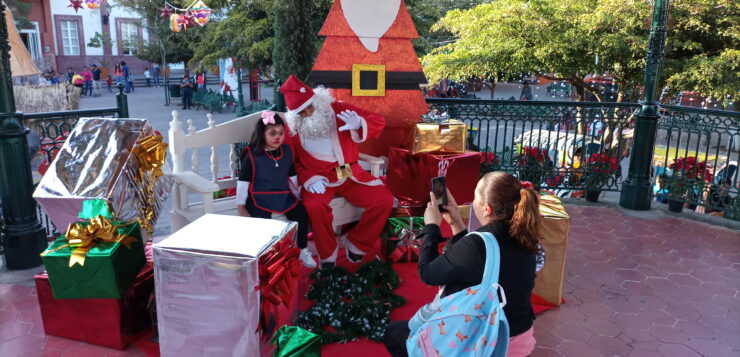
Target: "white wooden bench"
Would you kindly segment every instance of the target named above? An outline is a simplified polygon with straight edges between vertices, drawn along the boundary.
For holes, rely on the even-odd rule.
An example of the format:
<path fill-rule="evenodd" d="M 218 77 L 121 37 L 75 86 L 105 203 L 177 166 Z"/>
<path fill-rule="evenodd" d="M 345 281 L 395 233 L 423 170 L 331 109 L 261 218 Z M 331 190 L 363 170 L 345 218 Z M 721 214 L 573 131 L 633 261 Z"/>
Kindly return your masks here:
<path fill-rule="evenodd" d="M 213 199 L 213 193 L 223 189 L 236 187 L 236 177 L 237 163 L 240 157 L 235 144 L 248 141 L 251 137 L 256 121 L 260 119 L 262 111 L 216 125 L 211 114 L 207 114 L 207 127 L 197 131 L 191 119 L 187 121 L 188 125 L 187 134 L 179 118 L 179 112 L 175 110 L 172 115 L 169 132 L 169 150 L 173 164 L 173 203 L 171 213 L 171 232 L 173 233 L 206 213 L 237 215 L 235 197 Z M 344 198 L 336 197 L 330 203 L 334 216 L 333 225 L 337 233 L 342 225 L 358 221 L 363 210 L 350 204 Z M 360 164 L 378 178 L 385 165 L 385 160 L 364 154 L 360 154 Z M 228 147 L 229 178 L 218 180 L 219 168 L 218 147 Z M 198 171 L 199 165 L 198 150 L 210 150 L 210 180 Z M 185 156 L 190 149 L 191 169 L 185 168 Z M 191 194 L 201 195 L 201 202 L 190 202 L 189 198 Z"/>

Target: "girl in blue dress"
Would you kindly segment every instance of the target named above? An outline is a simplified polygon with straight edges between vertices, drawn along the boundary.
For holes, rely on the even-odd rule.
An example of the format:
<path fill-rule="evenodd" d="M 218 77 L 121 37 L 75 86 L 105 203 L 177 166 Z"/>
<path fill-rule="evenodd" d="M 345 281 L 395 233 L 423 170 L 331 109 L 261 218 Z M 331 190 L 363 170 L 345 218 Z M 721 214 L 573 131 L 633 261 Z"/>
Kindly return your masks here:
<path fill-rule="evenodd" d="M 298 198 L 298 187 L 296 171 L 293 162 L 293 156 L 289 145 L 284 143 L 285 135 L 285 125 L 283 120 L 276 112 L 265 111 L 257 122 L 250 144 L 246 149 L 238 176 L 236 201 L 239 214 L 243 216 L 261 218 L 284 218 L 298 223 L 297 246 L 301 249 L 300 258 L 306 267 L 315 268 L 317 264 L 307 246 L 308 226 L 309 222 L 306 210 Z"/>

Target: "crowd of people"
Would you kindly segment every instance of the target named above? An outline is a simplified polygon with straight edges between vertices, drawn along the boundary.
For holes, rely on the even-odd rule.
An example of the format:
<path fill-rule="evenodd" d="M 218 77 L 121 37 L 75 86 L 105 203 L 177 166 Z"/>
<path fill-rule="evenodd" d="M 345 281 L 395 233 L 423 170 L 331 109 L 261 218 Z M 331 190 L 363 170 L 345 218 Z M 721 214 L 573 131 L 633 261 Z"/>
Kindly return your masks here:
<path fill-rule="evenodd" d="M 65 73 L 57 73 L 54 69 L 49 69 L 42 74 L 45 80 L 47 85 L 54 85 L 67 83 L 81 89 L 81 96 L 89 96 L 91 97 L 102 96 L 103 84 L 109 93 L 114 93 L 114 88 L 123 85 L 126 93 L 132 93 L 135 89 L 134 83 L 135 73 L 125 61 L 115 62 L 113 68 L 104 69 L 95 64 L 82 66 L 77 72 L 74 67 L 69 67 Z M 143 73 L 147 87 L 160 87 L 161 65 L 155 64 L 145 67 Z"/>

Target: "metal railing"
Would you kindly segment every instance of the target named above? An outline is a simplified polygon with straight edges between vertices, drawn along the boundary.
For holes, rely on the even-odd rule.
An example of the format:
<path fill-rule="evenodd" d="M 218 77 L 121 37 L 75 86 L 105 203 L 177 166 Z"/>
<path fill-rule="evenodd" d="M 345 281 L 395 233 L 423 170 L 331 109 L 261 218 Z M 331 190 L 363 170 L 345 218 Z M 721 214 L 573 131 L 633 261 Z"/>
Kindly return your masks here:
<path fill-rule="evenodd" d="M 629 157 L 635 116 L 641 106 L 636 103 L 556 102 L 446 99 L 428 98 L 429 110 L 462 121 L 468 125 L 468 149 L 484 152 L 482 171 L 505 171 L 532 182 L 541 188 L 552 190 L 564 196 L 579 190 L 620 191 L 622 179 L 626 178 L 626 164 L 622 170 L 622 160 Z M 667 105 L 661 106 L 653 167 L 655 199 L 664 203 L 668 198 L 681 201 L 689 208 L 699 207 L 696 211 L 708 213 L 714 211 L 727 218 L 740 220 L 740 205 L 738 164 L 740 157 L 740 113 L 717 110 L 707 110 Z M 676 168 L 676 162 L 687 157 L 695 157 L 706 166 L 706 174 L 700 173 L 702 180 L 695 180 L 696 175 Z"/>
<path fill-rule="evenodd" d="M 22 124 L 35 132 L 40 137 L 40 151 L 44 157 L 47 163 L 51 162 L 56 153 L 64 142 L 67 136 L 75 126 L 80 117 L 120 117 L 120 112 L 118 107 L 111 108 L 107 108 L 80 110 L 75 110 L 59 112 L 29 113 L 21 115 Z"/>
<path fill-rule="evenodd" d="M 465 122 L 468 126 L 468 149 L 484 152 L 484 171 L 495 170 L 509 172 L 542 188 L 556 190 L 596 190 L 615 191 L 619 190 L 622 171 L 619 162 L 628 154 L 632 121 L 640 105 L 632 103 L 555 102 L 488 100 L 427 99 L 431 112 L 445 113 L 451 118 Z"/>
<path fill-rule="evenodd" d="M 725 217 L 729 219 L 740 220 L 740 186 L 738 162 L 740 162 L 740 113 L 720 110 L 707 110 L 687 107 L 666 105 L 661 107 L 661 116 L 659 120 L 654 159 L 654 164 L 656 179 L 656 199 L 662 202 L 669 201 L 678 201 L 688 208 Z"/>

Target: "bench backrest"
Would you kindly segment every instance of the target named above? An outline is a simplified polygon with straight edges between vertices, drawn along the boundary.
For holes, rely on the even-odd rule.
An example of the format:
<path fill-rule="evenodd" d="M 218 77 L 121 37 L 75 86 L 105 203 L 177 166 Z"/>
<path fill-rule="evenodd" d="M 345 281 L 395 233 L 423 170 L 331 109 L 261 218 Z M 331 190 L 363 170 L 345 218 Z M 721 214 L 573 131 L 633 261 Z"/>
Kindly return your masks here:
<path fill-rule="evenodd" d="M 188 125 L 187 129 L 183 129 L 183 124 L 179 118 L 179 111 L 172 111 L 173 118 L 170 123 L 169 138 L 169 150 L 172 160 L 174 173 L 192 171 L 199 174 L 198 149 L 203 148 L 211 148 L 210 158 L 211 180 L 218 183 L 223 188 L 235 186 L 234 179 L 240 155 L 235 144 L 248 141 L 252 134 L 256 120 L 261 119 L 261 111 L 220 124 L 216 124 L 211 113 L 207 114 L 207 127 L 199 130 L 195 128 L 192 119 L 187 120 Z M 218 146 L 228 146 L 230 180 L 218 181 L 219 166 Z M 191 161 L 191 168 L 185 168 L 185 157 L 190 149 Z M 200 174 L 204 177 L 208 176 Z"/>

